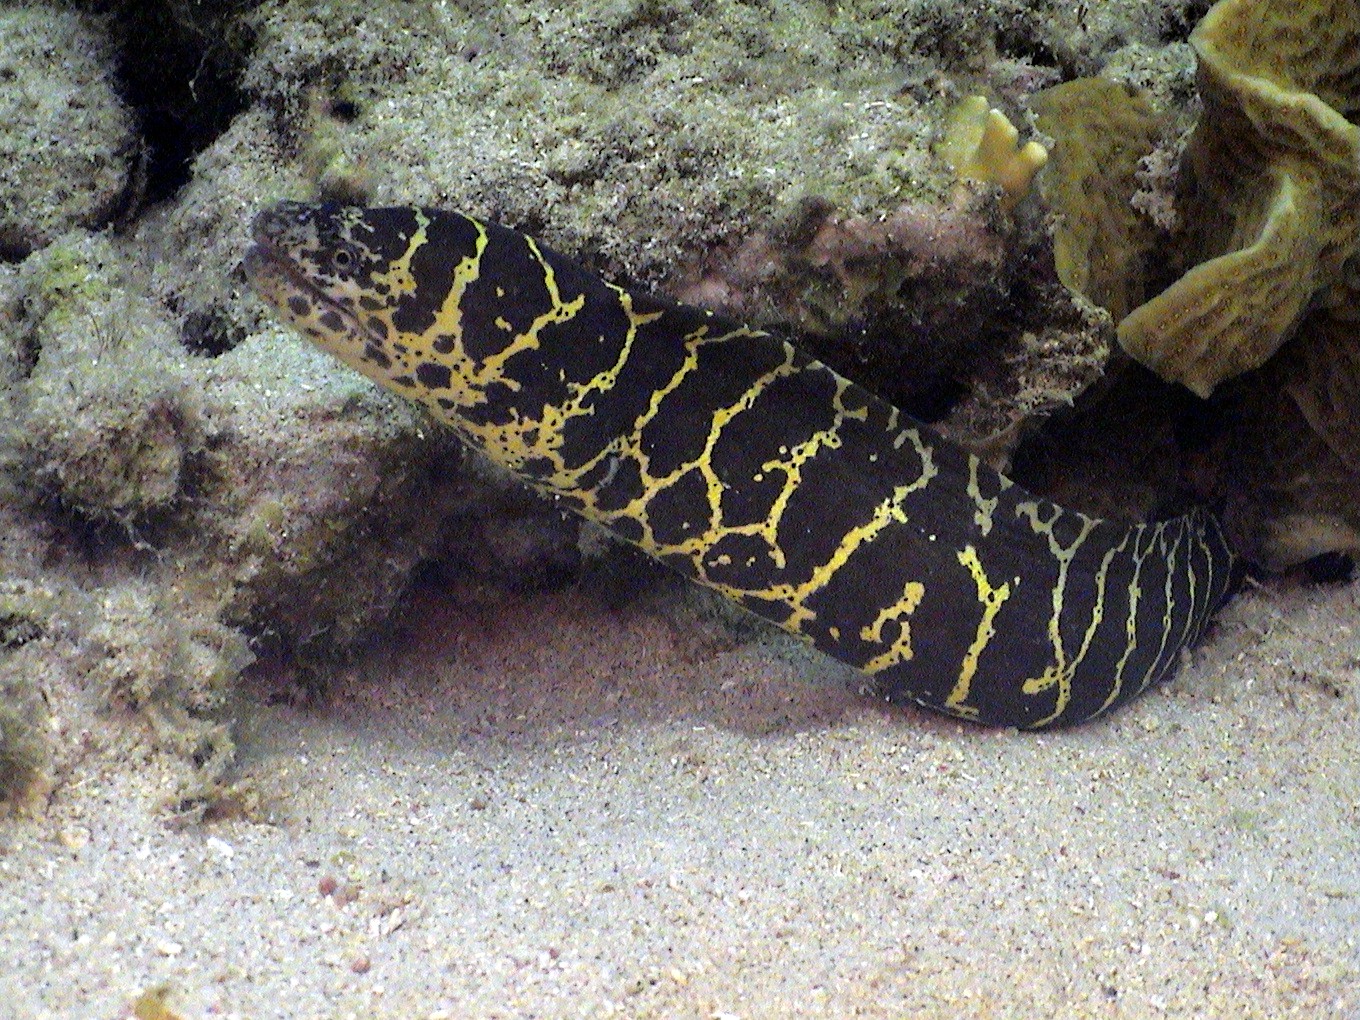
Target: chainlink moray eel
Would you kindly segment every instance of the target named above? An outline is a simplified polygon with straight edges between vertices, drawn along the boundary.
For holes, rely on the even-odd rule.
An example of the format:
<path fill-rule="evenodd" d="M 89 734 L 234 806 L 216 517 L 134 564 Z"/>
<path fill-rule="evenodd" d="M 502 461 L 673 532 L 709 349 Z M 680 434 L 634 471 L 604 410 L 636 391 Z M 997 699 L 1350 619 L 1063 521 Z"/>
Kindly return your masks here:
<path fill-rule="evenodd" d="M 867 674 L 872 692 L 984 724 L 1036 728 L 1080 722 L 1120 705 L 1175 671 L 1183 649 L 1194 644 L 1229 591 L 1234 560 L 1215 517 L 1203 510 L 1159 523 L 1130 525 L 1088 517 L 1032 495 L 969 454 L 781 339 L 714 314 L 610 284 L 523 234 L 447 211 L 283 203 L 258 215 L 245 268 L 252 285 L 282 318 L 329 352 L 392 391 L 418 402 L 499 464 L 682 573 Z"/>

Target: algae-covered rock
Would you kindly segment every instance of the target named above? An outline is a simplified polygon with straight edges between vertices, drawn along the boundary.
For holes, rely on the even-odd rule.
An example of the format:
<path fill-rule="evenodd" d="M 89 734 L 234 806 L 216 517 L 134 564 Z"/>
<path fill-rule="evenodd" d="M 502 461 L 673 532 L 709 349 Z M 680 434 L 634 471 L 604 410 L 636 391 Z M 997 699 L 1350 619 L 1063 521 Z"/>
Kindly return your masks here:
<path fill-rule="evenodd" d="M 1184 38 L 1208 4 L 1208 0 L 1091 0 L 1073 3 L 1053 3 L 1020 0 L 1009 4 L 1017 29 L 1029 34 L 1043 51 L 1052 54 L 1056 65 L 1064 70 L 1064 77 L 1110 76 L 1111 64 L 1121 52 L 1133 47 L 1164 48 L 1169 40 Z"/>
<path fill-rule="evenodd" d="M 20 258 L 74 226 L 100 227 L 126 206 L 136 185 L 138 142 L 133 115 L 116 93 L 113 51 L 101 20 L 61 4 L 34 3 L 0 6 L 0 254 Z"/>
<path fill-rule="evenodd" d="M 282 3 L 261 7 L 259 40 L 245 82 L 278 116 L 269 122 L 325 191 L 370 202 L 444 205 L 520 228 L 605 275 L 720 310 L 760 326 L 798 333 L 809 350 L 922 417 L 940 418 L 965 394 L 995 408 L 1020 388 L 999 377 L 1041 346 L 1057 359 L 1068 353 L 1058 332 L 1036 328 L 1039 319 L 1076 319 L 1069 296 L 1054 288 L 1036 202 L 1006 217 L 992 204 L 959 198 L 956 174 L 931 150 L 958 90 L 942 80 L 941 66 L 968 69 L 968 88 L 989 89 L 1009 111 L 1052 72 L 1027 60 L 997 61 L 997 50 L 1061 29 L 1058 15 L 1036 19 L 989 5 L 790 3 L 628 3 L 447 6 L 437 16 L 408 5 L 354 9 L 342 33 L 312 4 Z M 981 133 L 1010 146 L 1005 165 L 1017 197 L 1038 160 L 1038 146 L 1020 147 L 987 107 Z M 1031 418 L 1029 398 L 1004 408 L 1000 432 Z M 1083 320 L 1071 345 L 1085 369 L 1090 335 Z M 1042 389 L 1063 404 L 1076 391 Z"/>
<path fill-rule="evenodd" d="M 51 628 L 51 620 L 57 609 L 57 595 L 51 589 L 23 578 L 7 578 L 0 581 L 0 649 L 12 650 L 48 635 Z"/>
<path fill-rule="evenodd" d="M 11 264 L 0 264 L 0 422 L 13 420 L 15 392 L 32 365 L 32 354 L 23 342 L 21 332 L 15 326 L 21 311 L 21 287 L 19 283 L 17 267 Z M 5 445 L 0 442 L 0 498 L 4 493 L 4 477 Z"/>
<path fill-rule="evenodd" d="M 47 714 L 34 685 L 20 674 L 10 672 L 0 660 L 0 815 L 9 808 L 21 807 L 38 785 L 49 756 L 42 729 Z"/>
<path fill-rule="evenodd" d="M 176 592 L 130 583 L 100 592 L 89 609 L 85 637 L 91 656 L 89 676 L 101 689 L 104 703 L 135 710 L 153 706 L 176 709 L 207 718 L 220 709 L 234 679 L 254 658 L 243 636 L 215 620 L 202 604 L 177 598 Z"/>
<path fill-rule="evenodd" d="M 39 784 L 49 758 L 49 751 L 44 733 L 44 724 L 49 717 L 31 667 L 34 659 L 24 649 L 38 643 L 51 642 L 58 596 L 51 589 L 26 579 L 0 577 L 0 811 L 22 805 Z"/>
<path fill-rule="evenodd" d="M 162 312 L 127 279 L 127 263 L 106 237 L 75 232 L 28 258 L 20 270 L 24 317 L 18 326 L 33 363 L 16 392 L 17 415 L 11 431 L 30 493 L 50 496 L 89 517 L 134 526 L 171 506 L 181 496 L 191 460 L 204 443 L 199 397 L 184 367 L 174 331 Z"/>
<path fill-rule="evenodd" d="M 409 582 L 411 573 L 438 541 L 441 516 L 453 510 L 444 494 L 459 472 L 452 438 L 429 428 L 417 410 L 373 389 L 357 376 L 333 372 L 321 352 L 277 330 L 249 340 L 204 366 L 205 404 L 221 435 L 205 455 L 197 540 L 205 552 L 204 573 L 224 595 L 223 617 L 290 648 L 321 645 L 343 656 L 386 617 Z"/>
<path fill-rule="evenodd" d="M 196 599 L 175 586 L 127 581 L 93 594 L 84 610 L 82 642 L 87 663 L 86 680 L 95 688 L 101 701 L 110 707 L 133 711 L 148 724 L 156 746 L 176 752 L 195 767 L 171 800 L 183 811 L 201 809 L 203 800 L 213 796 L 236 753 L 225 710 L 226 701 L 242 670 L 255 659 L 243 634 L 219 622 L 211 600 Z"/>
<path fill-rule="evenodd" d="M 354 179 L 367 180 L 370 200 L 451 206 L 528 230 L 562 251 L 586 255 L 597 269 L 656 286 L 674 277 L 677 256 L 693 258 L 784 215 L 807 194 L 824 198 L 845 215 L 875 214 L 907 201 L 943 198 L 953 182 L 925 149 L 935 125 L 933 109 L 901 89 L 900 66 L 884 53 L 900 39 L 926 34 L 918 18 L 866 18 L 873 6 L 843 11 L 801 2 L 786 9 L 738 0 L 707 5 L 626 1 L 608 4 L 488 5 L 471 14 L 465 6 L 377 5 L 353 12 L 339 32 L 332 11 L 303 3 L 270 4 L 261 10 L 259 41 L 245 79 L 248 87 L 286 112 L 285 130 L 297 137 L 298 154 L 322 181 L 352 194 Z"/>
<path fill-rule="evenodd" d="M 1170 121 L 1170 132 L 1188 134 L 1198 120 L 1197 60 L 1193 47 L 1188 43 L 1159 41 L 1154 45 L 1135 43 L 1125 46 L 1113 53 L 1100 69 L 1099 77 L 1122 84 L 1134 93 L 1145 98 L 1160 118 Z"/>
<path fill-rule="evenodd" d="M 211 357 L 225 353 L 260 327 L 260 310 L 254 303 L 239 301 L 240 281 L 236 272 L 242 251 L 248 244 L 249 221 L 257 207 L 273 198 L 301 191 L 305 186 L 296 166 L 286 159 L 283 145 L 266 111 L 256 107 L 237 116 L 193 161 L 191 180 L 178 192 L 176 201 L 151 208 L 138 220 L 132 238 L 150 268 L 150 292 L 179 318 L 181 344 L 193 354 Z"/>
<path fill-rule="evenodd" d="M 1144 300 L 1145 262 L 1158 236 L 1154 223 L 1135 208 L 1133 200 L 1139 189 L 1139 164 L 1153 151 L 1162 128 L 1161 121 L 1146 98 L 1126 85 L 1098 77 L 1078 79 L 1040 92 L 1032 101 L 1040 130 L 1054 138 L 1049 169 L 1041 178 L 1045 196 L 1058 217 L 1054 231 L 1054 259 L 1061 282 L 1106 309 L 1117 322 Z"/>
<path fill-rule="evenodd" d="M 42 812 L 50 795 L 89 746 L 84 742 L 102 707 L 94 696 L 86 697 L 82 685 L 88 660 L 80 646 L 72 616 L 73 607 L 83 604 L 82 597 L 53 560 L 57 550 L 43 541 L 42 528 L 31 528 L 14 506 L 0 501 L 0 816 L 7 810 Z"/>
<path fill-rule="evenodd" d="M 1187 153 L 1196 188 L 1188 221 L 1201 262 L 1167 290 L 1131 313 L 1119 326 L 1119 340 L 1130 353 L 1164 377 L 1205 396 L 1221 382 L 1264 363 L 1291 334 L 1311 304 L 1349 299 L 1342 287 L 1344 263 L 1360 246 L 1360 128 L 1350 121 L 1360 109 L 1360 7 L 1351 0 L 1221 0 L 1191 35 L 1200 59 L 1199 83 L 1205 110 Z"/>

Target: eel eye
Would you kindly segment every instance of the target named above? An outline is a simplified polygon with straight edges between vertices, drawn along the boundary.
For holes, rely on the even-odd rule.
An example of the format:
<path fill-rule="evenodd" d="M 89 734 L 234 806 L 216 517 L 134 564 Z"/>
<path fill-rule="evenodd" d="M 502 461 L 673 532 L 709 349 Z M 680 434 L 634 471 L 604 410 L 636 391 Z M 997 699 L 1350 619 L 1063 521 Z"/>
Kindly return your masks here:
<path fill-rule="evenodd" d="M 342 272 L 350 269 L 354 263 L 354 257 L 350 251 L 344 248 L 339 248 L 332 254 L 332 264 L 334 268 Z"/>

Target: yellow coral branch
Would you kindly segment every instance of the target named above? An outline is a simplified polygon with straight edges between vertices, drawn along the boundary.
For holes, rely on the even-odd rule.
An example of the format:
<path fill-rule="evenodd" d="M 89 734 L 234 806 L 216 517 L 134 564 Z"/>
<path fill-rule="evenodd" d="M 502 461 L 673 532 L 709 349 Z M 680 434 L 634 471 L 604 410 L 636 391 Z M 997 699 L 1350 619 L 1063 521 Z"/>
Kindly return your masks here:
<path fill-rule="evenodd" d="M 999 186 L 1002 190 L 1002 206 L 1009 211 L 1030 193 L 1035 176 L 1048 160 L 1048 152 L 1043 145 L 1034 141 L 1019 146 L 1019 131 L 1003 112 L 992 107 L 985 96 L 971 96 L 951 112 L 939 151 L 960 178 Z"/>

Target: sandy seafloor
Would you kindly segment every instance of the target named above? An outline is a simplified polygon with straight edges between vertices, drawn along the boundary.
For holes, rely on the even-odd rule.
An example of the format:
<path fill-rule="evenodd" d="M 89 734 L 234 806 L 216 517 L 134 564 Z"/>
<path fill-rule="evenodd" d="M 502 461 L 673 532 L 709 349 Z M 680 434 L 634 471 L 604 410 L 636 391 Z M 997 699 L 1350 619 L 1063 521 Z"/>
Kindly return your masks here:
<path fill-rule="evenodd" d="M 127 1017 L 138 994 L 164 986 L 176 1016 L 197 1017 L 1360 1017 L 1360 735 L 1357 731 L 1360 584 L 1327 588 L 1251 591 L 1232 606 L 1180 679 L 1097 725 L 1044 735 L 979 730 L 909 710 L 884 710 L 841 692 L 839 671 L 784 640 L 731 647 L 684 613 L 639 605 L 611 611 L 579 589 L 474 614 L 433 598 L 413 608 L 408 630 L 358 663 L 321 706 L 257 708 L 243 735 L 243 766 L 264 799 L 242 817 L 182 827 L 166 821 L 158 765 L 95 751 L 40 819 L 3 822 L 0 833 L 0 1014 L 14 1019 Z M 265 703 L 281 680 L 263 671 L 248 698 Z"/>

